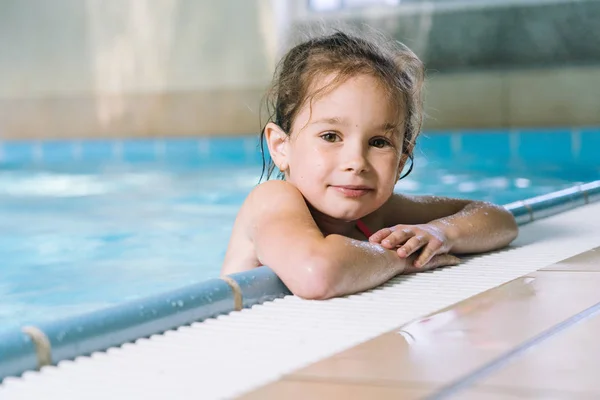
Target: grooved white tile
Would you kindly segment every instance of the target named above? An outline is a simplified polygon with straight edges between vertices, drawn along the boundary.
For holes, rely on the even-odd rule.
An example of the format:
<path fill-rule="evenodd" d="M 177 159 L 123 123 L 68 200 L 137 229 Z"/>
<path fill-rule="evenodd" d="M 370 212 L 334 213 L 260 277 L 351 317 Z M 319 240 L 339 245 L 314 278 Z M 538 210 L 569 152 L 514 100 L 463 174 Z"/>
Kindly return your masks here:
<path fill-rule="evenodd" d="M 600 245 L 600 203 L 595 203 L 521 227 L 520 236 L 511 248 L 486 255 L 466 258 L 461 266 L 396 278 L 374 290 L 357 295 L 325 301 L 307 301 L 291 296 L 224 316 L 187 326 L 103 352 L 59 363 L 57 367 L 46 367 L 40 372 L 28 372 L 20 378 L 8 378 L 0 388 L 0 399 L 60 398 L 65 399 L 152 398 L 193 399 L 230 398 L 277 379 L 284 374 L 367 340 L 419 317 L 546 266 Z"/>

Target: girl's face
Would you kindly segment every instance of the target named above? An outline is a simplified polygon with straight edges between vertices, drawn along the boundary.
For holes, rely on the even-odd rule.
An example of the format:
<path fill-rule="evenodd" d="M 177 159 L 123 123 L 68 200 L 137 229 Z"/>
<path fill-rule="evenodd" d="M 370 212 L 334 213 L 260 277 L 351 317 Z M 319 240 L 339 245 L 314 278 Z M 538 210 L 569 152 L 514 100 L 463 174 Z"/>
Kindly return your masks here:
<path fill-rule="evenodd" d="M 284 169 L 286 180 L 298 188 L 313 208 L 326 215 L 343 221 L 354 221 L 380 208 L 391 196 L 400 172 L 403 137 L 403 132 L 398 132 L 397 113 L 378 80 L 368 75 L 361 75 L 349 79 L 326 94 L 313 100 L 312 105 L 306 104 L 299 112 L 293 124 L 290 136 L 286 143 Z M 330 82 L 333 75 L 313 88 L 317 90 Z"/>

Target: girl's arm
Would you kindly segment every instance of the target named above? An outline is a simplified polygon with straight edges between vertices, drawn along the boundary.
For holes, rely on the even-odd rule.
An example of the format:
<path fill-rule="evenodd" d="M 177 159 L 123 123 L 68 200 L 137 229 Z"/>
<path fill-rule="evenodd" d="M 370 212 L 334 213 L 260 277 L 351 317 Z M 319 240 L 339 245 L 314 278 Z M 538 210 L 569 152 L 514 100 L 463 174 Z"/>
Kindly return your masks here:
<path fill-rule="evenodd" d="M 355 240 L 339 235 L 329 235 L 325 238 L 314 221 L 302 195 L 294 186 L 283 181 L 268 181 L 258 186 L 249 196 L 241 212 L 246 213 L 245 232 L 254 245 L 257 257 L 262 265 L 270 267 L 293 293 L 301 297 L 311 299 L 322 299 L 354 293 L 375 287 L 404 271 L 407 266 L 407 261 L 399 257 L 395 251 L 385 249 L 381 245 Z"/>
<path fill-rule="evenodd" d="M 518 227 L 512 214 L 504 208 L 487 202 L 476 201 L 430 196 L 406 196 L 394 194 L 385 207 L 386 228 L 375 233 L 369 240 L 374 243 L 381 243 L 384 247 L 397 249 L 398 254 L 402 257 L 406 257 L 420 248 L 424 248 L 416 264 L 426 263 L 433 255 L 450 252 L 457 254 L 464 253 L 478 253 L 502 248 L 515 239 L 518 233 Z"/>

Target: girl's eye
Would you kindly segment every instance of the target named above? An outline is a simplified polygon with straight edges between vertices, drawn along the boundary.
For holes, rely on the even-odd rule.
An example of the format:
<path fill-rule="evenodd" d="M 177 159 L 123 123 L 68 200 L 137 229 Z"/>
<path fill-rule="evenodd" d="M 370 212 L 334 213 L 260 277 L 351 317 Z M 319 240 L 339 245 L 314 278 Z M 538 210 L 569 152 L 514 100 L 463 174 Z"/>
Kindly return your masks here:
<path fill-rule="evenodd" d="M 334 133 L 330 132 L 328 132 L 322 135 L 321 134 L 321 138 L 328 142 L 334 142 L 338 139 L 338 135 Z"/>
<path fill-rule="evenodd" d="M 378 148 L 382 148 L 387 146 L 391 146 L 392 145 L 390 141 L 384 138 L 375 138 L 371 140 L 371 145 Z"/>

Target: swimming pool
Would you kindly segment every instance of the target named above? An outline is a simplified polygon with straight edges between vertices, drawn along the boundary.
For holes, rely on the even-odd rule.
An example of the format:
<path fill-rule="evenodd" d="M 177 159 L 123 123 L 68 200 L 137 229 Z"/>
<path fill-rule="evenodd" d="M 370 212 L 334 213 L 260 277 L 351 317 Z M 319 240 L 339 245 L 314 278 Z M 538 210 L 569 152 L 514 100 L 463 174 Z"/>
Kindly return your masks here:
<path fill-rule="evenodd" d="M 246 195 L 258 181 L 261 171 L 260 158 L 255 137 L 168 140 L 82 141 L 31 143 L 3 143 L 0 173 L 0 256 L 5 265 L 0 271 L 0 332 L 84 313 L 217 277 L 236 212 Z M 404 193 L 435 194 L 487 200 L 505 204 L 600 178 L 600 164 L 596 149 L 600 148 L 600 134 L 594 129 L 574 131 L 549 131 L 442 133 L 425 134 L 420 140 L 413 173 L 397 185 L 397 190 Z"/>
<path fill-rule="evenodd" d="M 23 326 L 80 314 L 217 277 L 236 213 L 244 198 L 258 181 L 261 169 L 256 137 L 169 140 L 98 141 L 27 143 L 3 143 L 0 173 L 0 258 L 6 263 L 0 271 L 0 332 Z M 492 201 L 504 204 L 599 179 L 600 163 L 596 149 L 600 148 L 600 135 L 596 129 L 578 131 L 433 133 L 424 135 L 420 140 L 413 173 L 398 184 L 396 190 L 405 193 L 445 195 Z"/>

